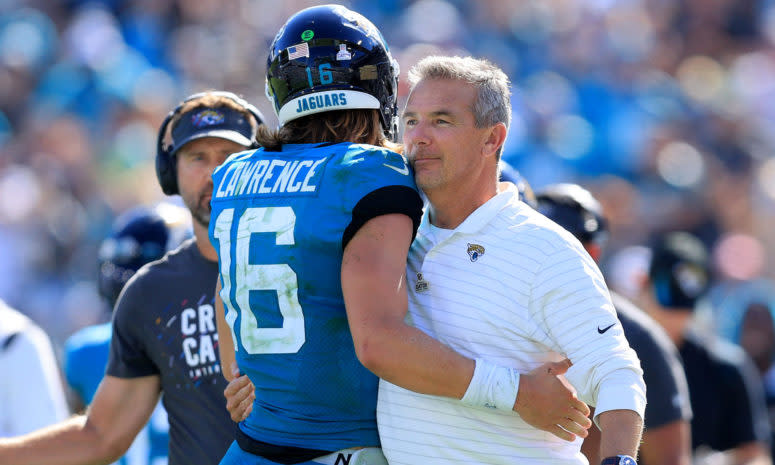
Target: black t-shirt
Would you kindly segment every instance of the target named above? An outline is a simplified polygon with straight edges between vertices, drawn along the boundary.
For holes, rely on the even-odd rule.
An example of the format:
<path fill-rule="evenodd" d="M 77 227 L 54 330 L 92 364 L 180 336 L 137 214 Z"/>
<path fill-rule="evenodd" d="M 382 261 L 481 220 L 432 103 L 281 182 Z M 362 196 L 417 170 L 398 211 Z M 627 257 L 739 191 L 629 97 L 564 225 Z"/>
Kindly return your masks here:
<path fill-rule="evenodd" d="M 622 297 L 612 293 L 612 299 L 627 340 L 640 359 L 645 384 L 647 400 L 644 423 L 644 430 L 658 427 L 682 419 L 689 421 L 692 416 L 687 382 L 677 349 L 659 324 L 641 310 Z"/>
<path fill-rule="evenodd" d="M 217 262 L 208 261 L 201 254 L 192 238 L 161 259 L 140 269 L 127 284 L 118 300 L 113 320 L 113 332 L 107 374 L 121 378 L 130 378 L 154 375 L 161 376 L 162 401 L 167 411 L 170 425 L 169 465 L 210 465 L 218 463 L 235 437 L 236 424 L 232 422 L 226 409 L 223 392 L 226 382 L 220 371 L 214 301 L 214 294 L 218 270 Z"/>
<path fill-rule="evenodd" d="M 717 451 L 727 450 L 752 441 L 760 441 L 766 445 L 769 440 L 769 428 L 761 381 L 752 362 L 741 348 L 718 338 L 691 331 L 685 335 L 685 340 L 679 350 L 684 363 L 694 415 L 692 422 L 692 446 L 694 450 L 703 445 Z"/>

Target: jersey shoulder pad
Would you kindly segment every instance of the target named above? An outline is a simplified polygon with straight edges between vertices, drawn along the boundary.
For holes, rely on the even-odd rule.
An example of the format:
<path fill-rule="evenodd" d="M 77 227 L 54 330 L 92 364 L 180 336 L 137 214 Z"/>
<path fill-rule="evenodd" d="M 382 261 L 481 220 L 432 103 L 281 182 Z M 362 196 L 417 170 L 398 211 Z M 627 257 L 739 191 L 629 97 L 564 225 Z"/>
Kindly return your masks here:
<path fill-rule="evenodd" d="M 340 164 L 346 168 L 351 168 L 359 172 L 364 172 L 368 171 L 380 177 L 389 176 L 407 177 L 409 178 L 413 177 L 407 161 L 403 155 L 385 148 L 364 144 L 351 144 L 342 155 Z"/>

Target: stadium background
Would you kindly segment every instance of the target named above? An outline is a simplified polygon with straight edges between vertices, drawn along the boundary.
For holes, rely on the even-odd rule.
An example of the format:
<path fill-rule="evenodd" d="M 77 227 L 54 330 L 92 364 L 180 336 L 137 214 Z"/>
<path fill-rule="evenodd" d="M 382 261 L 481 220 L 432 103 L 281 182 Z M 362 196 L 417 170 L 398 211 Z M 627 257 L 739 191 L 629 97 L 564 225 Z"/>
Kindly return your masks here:
<path fill-rule="evenodd" d="M 632 272 L 644 265 L 643 244 L 660 231 L 679 229 L 695 232 L 712 250 L 719 283 L 775 276 L 775 47 L 775 0 L 358 0 L 342 3 L 366 15 L 381 28 L 402 70 L 402 78 L 417 58 L 434 53 L 484 56 L 502 66 L 514 83 L 514 119 L 503 157 L 525 175 L 534 188 L 560 181 L 581 182 L 601 199 L 611 221 L 612 236 L 603 265 L 611 285 L 627 293 L 632 285 Z M 237 92 L 260 108 L 271 125 L 277 122 L 264 94 L 264 71 L 268 46 L 280 25 L 297 9 L 326 2 L 258 0 L 0 0 L 0 298 L 34 318 L 51 336 L 58 347 L 75 329 L 109 318 L 95 286 L 97 248 L 116 215 L 137 204 L 153 204 L 164 199 L 154 174 L 156 130 L 168 110 L 189 93 L 214 88 Z M 401 88 L 402 103 L 407 95 L 405 79 Z"/>

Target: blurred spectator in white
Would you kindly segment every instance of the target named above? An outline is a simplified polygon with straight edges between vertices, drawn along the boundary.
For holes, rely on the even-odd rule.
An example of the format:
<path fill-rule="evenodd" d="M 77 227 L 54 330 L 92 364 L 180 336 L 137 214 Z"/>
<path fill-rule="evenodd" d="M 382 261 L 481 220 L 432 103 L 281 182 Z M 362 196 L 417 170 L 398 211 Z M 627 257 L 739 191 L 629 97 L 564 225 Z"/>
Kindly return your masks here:
<path fill-rule="evenodd" d="M 49 338 L 40 328 L 29 319 L 0 301 L 0 371 L 3 375 L 0 384 L 0 437 L 11 437 L 21 435 L 65 419 L 69 414 L 66 404 L 65 396 L 58 366 Z"/>

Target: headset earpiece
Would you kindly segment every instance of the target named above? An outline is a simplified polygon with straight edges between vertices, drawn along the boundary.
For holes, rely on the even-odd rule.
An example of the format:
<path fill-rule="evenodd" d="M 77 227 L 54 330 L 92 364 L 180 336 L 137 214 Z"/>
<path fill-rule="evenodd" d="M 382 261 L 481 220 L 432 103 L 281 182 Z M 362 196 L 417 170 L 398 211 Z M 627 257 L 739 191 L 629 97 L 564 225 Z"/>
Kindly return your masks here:
<path fill-rule="evenodd" d="M 157 152 L 155 162 L 156 173 L 162 191 L 167 195 L 175 195 L 179 193 L 177 183 L 175 161 L 172 156 L 164 145 L 164 141 L 169 123 L 183 105 L 181 104 L 168 114 L 161 125 L 157 138 Z"/>

